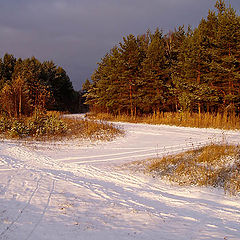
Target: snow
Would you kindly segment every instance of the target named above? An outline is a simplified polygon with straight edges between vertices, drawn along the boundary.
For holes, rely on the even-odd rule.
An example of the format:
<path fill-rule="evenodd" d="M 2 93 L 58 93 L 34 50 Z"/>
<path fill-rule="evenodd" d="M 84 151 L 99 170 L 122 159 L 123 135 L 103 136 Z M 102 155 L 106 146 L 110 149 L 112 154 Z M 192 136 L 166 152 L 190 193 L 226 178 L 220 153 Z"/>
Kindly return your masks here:
<path fill-rule="evenodd" d="M 182 128 L 166 126 L 159 126 L 140 124 L 114 123 L 126 131 L 126 135 L 111 142 L 79 142 L 75 140 L 64 142 L 27 143 L 29 142 L 4 141 L 0 142 L 0 239 L 16 240 L 71 240 L 140 239 L 148 240 L 153 239 L 184 239 L 240 239 L 240 196 L 233 196 L 225 195 L 223 189 L 193 187 L 181 187 L 141 173 L 128 170 L 126 166 L 130 166 L 132 161 L 174 153 L 193 148 L 212 142 L 225 141 L 235 143 L 240 142 L 240 133 L 236 131 L 225 131 L 209 129 Z"/>

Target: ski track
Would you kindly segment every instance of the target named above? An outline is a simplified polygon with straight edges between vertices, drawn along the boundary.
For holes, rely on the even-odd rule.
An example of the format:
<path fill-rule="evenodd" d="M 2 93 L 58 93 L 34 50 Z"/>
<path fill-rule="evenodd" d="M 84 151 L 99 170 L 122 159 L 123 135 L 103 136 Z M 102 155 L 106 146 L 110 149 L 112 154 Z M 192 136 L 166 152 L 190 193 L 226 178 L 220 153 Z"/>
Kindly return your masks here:
<path fill-rule="evenodd" d="M 46 212 L 50 202 L 52 194 L 53 194 L 55 184 L 55 180 L 52 181 L 52 186 L 50 191 L 48 197 L 46 205 L 43 210 L 41 215 L 40 216 L 39 220 L 37 222 L 34 226 L 30 233 L 28 235 L 25 239 L 26 240 L 30 239 L 30 238 L 41 222 Z"/>
<path fill-rule="evenodd" d="M 56 159 L 59 161 L 72 162 L 73 159 L 75 163 L 77 162 L 85 164 L 86 163 L 95 162 L 112 161 L 126 159 L 132 156 L 137 157 L 151 157 L 149 156 L 155 157 L 159 155 L 160 154 L 175 153 L 173 152 L 183 151 L 200 147 L 205 145 L 209 142 L 205 141 L 203 142 L 198 142 L 193 145 L 194 144 L 182 144 L 169 146 L 158 148 L 158 146 L 154 148 L 151 147 L 147 149 L 143 149 L 141 148 L 137 150 L 133 151 L 128 151 L 120 153 L 107 154 L 103 155 L 97 155 L 81 157 L 69 157 L 61 159 Z M 96 159 L 106 157 L 111 157 L 114 156 L 120 156 L 118 157 L 104 159 L 85 161 L 82 160 L 91 159 Z M 138 153 L 143 153 L 145 152 L 149 152 L 150 153 L 140 154 Z M 117 149 L 123 150 L 123 148 L 119 148 Z M 123 155 L 127 155 L 128 156 L 123 156 Z"/>
<path fill-rule="evenodd" d="M 41 178 L 38 180 L 37 181 L 36 187 L 32 192 L 32 193 L 29 198 L 25 206 L 22 208 L 17 216 L 7 227 L 0 235 L 0 237 L 2 237 L 8 232 L 6 231 L 10 231 L 13 225 L 19 220 L 21 216 L 29 205 L 30 205 L 32 199 L 37 191 L 39 187 L 39 183 L 41 179 Z"/>
<path fill-rule="evenodd" d="M 117 167 L 121 163 L 127 163 L 132 160 L 166 155 L 203 146 L 211 142 L 220 142 L 223 135 L 230 142 L 238 144 L 240 139 L 240 133 L 235 131 L 202 130 L 185 128 L 149 126 L 141 124 L 133 124 L 119 123 L 127 132 L 126 137 L 115 140 L 115 142 L 76 148 L 65 152 L 64 145 L 59 144 L 53 145 L 59 148 L 55 151 L 33 150 L 32 146 L 8 141 L 0 143 L 0 199 L 3 203 L 0 207 L 0 239 L 18 240 L 71 239 L 187 239 L 240 239 L 240 198 L 224 195 L 223 190 L 191 187 L 184 188 L 169 184 L 139 173 L 133 173 Z M 170 141 L 166 134 L 170 134 Z"/>

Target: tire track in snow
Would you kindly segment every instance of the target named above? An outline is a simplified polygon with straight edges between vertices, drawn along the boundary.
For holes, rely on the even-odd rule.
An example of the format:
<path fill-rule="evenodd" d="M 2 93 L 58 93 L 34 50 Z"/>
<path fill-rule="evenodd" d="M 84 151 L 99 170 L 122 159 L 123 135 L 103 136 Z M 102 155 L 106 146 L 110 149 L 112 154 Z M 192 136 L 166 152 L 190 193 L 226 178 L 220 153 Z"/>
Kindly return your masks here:
<path fill-rule="evenodd" d="M 92 192 L 98 198 L 94 198 L 90 193 L 89 200 L 94 206 L 102 205 L 100 206 L 117 206 L 135 213 L 145 213 L 160 219 L 164 222 L 168 221 L 169 222 L 175 221 L 175 217 L 180 222 L 184 219 L 189 216 L 184 216 L 179 210 L 179 206 L 188 206 L 188 211 L 193 212 L 195 216 L 193 220 L 201 219 L 200 226 L 203 226 L 202 213 L 196 210 L 195 206 L 201 204 L 201 208 L 207 212 L 212 211 L 211 207 L 213 203 L 210 201 L 203 201 L 200 199 L 195 199 L 190 197 L 168 193 L 166 189 L 153 185 L 134 175 L 130 175 L 113 171 L 106 171 L 90 165 L 82 165 L 71 174 L 66 171 L 65 176 L 61 175 L 57 172 L 49 174 L 56 179 L 62 180 L 77 187 L 84 188 Z M 220 204 L 217 208 L 217 212 L 225 205 Z M 212 220 L 217 221 L 213 213 Z M 226 211 L 235 210 L 232 208 Z"/>
<path fill-rule="evenodd" d="M 149 148 L 145 150 L 146 149 L 142 150 L 142 149 L 137 151 L 133 151 L 120 153 L 107 154 L 99 155 L 88 156 L 80 157 L 71 157 L 59 159 L 56 160 L 61 161 L 65 161 L 63 162 L 70 160 L 76 160 L 74 159 L 78 160 L 81 159 L 96 158 L 104 157 L 115 156 L 129 154 L 137 153 L 142 152 L 146 152 L 150 151 L 155 150 L 155 148 L 151 148 L 153 147 Z"/>
<path fill-rule="evenodd" d="M 116 184 L 115 178 L 110 179 L 109 177 L 105 178 L 107 174 L 104 172 L 99 170 L 102 179 L 100 181 L 98 174 L 96 174 L 98 169 L 94 168 L 86 169 L 89 167 L 85 167 L 85 172 L 81 167 L 82 174 L 86 173 L 86 172 L 90 175 L 97 177 L 95 178 L 89 178 L 89 176 L 87 178 L 79 176 L 67 176 L 63 178 L 58 176 L 56 177 L 68 183 L 78 187 L 85 188 L 92 192 L 99 199 L 92 200 L 91 198 L 91 202 L 96 201 L 97 204 L 100 201 L 105 201 L 107 205 L 111 205 L 123 207 L 134 212 L 145 212 L 152 215 L 160 218 L 165 221 L 160 211 L 157 210 L 146 201 L 144 197 L 140 196 L 136 193 L 136 189 L 142 188 L 142 183 L 138 184 L 138 187 L 124 187 Z M 122 174 L 121 179 L 118 180 L 122 182 L 127 183 L 126 179 L 126 175 Z M 55 174 L 51 173 L 52 177 L 56 179 Z M 135 182 L 136 183 L 140 179 L 136 178 Z M 131 177 L 133 181 L 135 178 Z M 158 200 L 154 200 L 155 203 Z"/>
<path fill-rule="evenodd" d="M 227 207 L 223 204 L 219 204 L 218 207 L 211 201 L 192 198 L 190 196 L 178 195 L 167 192 L 164 188 L 153 186 L 147 182 L 141 181 L 138 184 L 139 179 L 134 176 L 127 175 L 127 178 L 136 183 L 136 187 L 132 186 L 129 186 L 129 181 L 126 181 L 126 175 L 121 173 L 102 171 L 96 167 L 86 166 L 84 168 L 85 172 L 81 167 L 81 172 L 88 174 L 87 179 L 89 179 L 88 189 L 96 193 L 106 201 L 108 205 L 121 206 L 135 212 L 145 212 L 153 216 L 158 217 L 164 222 L 167 220 L 174 221 L 175 217 L 179 220 L 188 216 L 183 216 L 180 210 L 182 206 L 188 206 L 189 211 L 194 213 L 194 218 L 190 221 L 198 221 L 198 216 L 201 220 L 199 224 L 203 227 L 202 213 L 197 211 L 195 206 L 201 204 L 201 209 L 205 209 L 204 211 L 213 213 L 212 219 L 217 220 L 214 216 L 214 212 L 211 208 L 213 205 L 217 207 L 216 211 L 222 210 L 223 207 Z M 225 212 L 230 214 L 236 208 L 228 208 Z M 120 182 L 123 185 L 119 186 Z M 163 203 L 165 206 L 161 207 Z M 99 184 L 95 184 L 96 181 Z M 84 187 L 84 184 L 80 185 Z M 146 197 L 150 195 L 150 198 Z"/>
<path fill-rule="evenodd" d="M 115 161 L 127 158 L 131 159 L 132 156 L 141 157 L 146 156 L 146 154 L 154 154 L 154 156 L 162 154 L 170 154 L 174 152 L 184 150 L 179 144 L 174 146 L 149 148 L 136 148 L 131 151 L 128 148 L 127 152 L 113 154 L 113 153 L 102 155 L 89 156 L 84 163 L 84 157 L 76 157 L 59 160 L 52 160 L 51 158 L 30 152 L 25 149 L 11 149 L 10 153 L 18 151 L 16 155 L 12 154 L 19 161 L 21 168 L 27 168 L 31 171 L 35 170 L 38 174 L 42 172 L 52 178 L 47 182 L 47 186 L 41 196 L 37 193 L 33 200 L 39 197 L 43 199 L 41 207 L 41 215 L 33 217 L 35 220 L 25 233 L 26 238 L 24 240 L 34 239 L 40 231 L 43 224 L 42 220 L 47 212 L 55 186 L 55 181 L 65 181 L 70 190 L 72 185 L 79 187 L 79 189 L 91 193 L 85 198 L 89 200 L 89 206 L 94 206 L 106 207 L 109 205 L 112 207 L 117 206 L 133 212 L 144 212 L 151 216 L 155 216 L 162 220 L 171 219 L 176 218 L 180 223 L 184 216 L 186 219 L 188 216 L 183 215 L 176 209 L 180 204 L 185 205 L 190 205 L 189 211 L 199 205 L 199 203 L 204 205 L 207 210 L 212 210 L 208 206 L 208 202 L 196 199 L 193 208 L 190 198 L 183 197 L 169 193 L 164 187 L 150 184 L 143 178 L 130 174 L 113 170 L 99 168 L 87 163 L 93 163 L 102 162 Z M 191 216 L 197 219 L 201 214 L 197 213 Z M 71 160 L 78 160 L 82 161 L 73 163 L 70 163 Z M 192 144 L 188 144 L 188 149 L 192 149 Z M 126 150 L 125 148 L 117 148 L 121 151 Z M 224 205 L 218 205 L 219 210 Z M 208 143 L 201 141 L 202 145 Z M 28 210 L 24 215 L 28 216 Z M 96 212 L 90 212 L 95 216 Z M 193 146 L 197 147 L 195 141 Z M 202 221 L 199 227 L 203 226 Z M 79 202 L 83 199 L 80 197 Z M 230 210 L 235 211 L 232 207 Z M 180 144 L 185 146 L 187 144 Z M 160 206 L 166 204 L 166 206 Z"/>
<path fill-rule="evenodd" d="M 4 172 L 11 171 L 14 169 L 9 169 L 11 168 L 7 169 L 6 168 L 4 169 L 0 169 L 0 172 Z"/>
<path fill-rule="evenodd" d="M 137 211 L 146 212 L 160 218 L 164 220 L 160 212 L 154 210 L 154 208 L 143 203 L 138 201 L 136 197 L 135 190 L 137 188 L 124 187 L 117 185 L 114 181 L 107 178 L 104 180 L 99 180 L 96 173 L 97 168 L 84 169 L 80 168 L 81 174 L 88 173 L 88 175 L 96 176 L 96 178 L 94 179 L 87 177 L 87 178 L 80 176 L 74 175 L 74 176 L 66 174 L 65 176 L 53 173 L 48 173 L 48 176 L 51 176 L 51 178 L 57 180 L 61 180 L 78 187 L 85 188 L 92 192 L 99 199 L 91 200 L 92 201 L 98 203 L 103 200 L 104 201 L 111 205 L 120 206 L 129 209 L 133 211 Z M 121 181 L 126 183 L 124 176 L 127 175 L 122 175 Z M 143 201 L 144 201 L 144 197 L 140 197 Z M 84 166 L 84 168 L 88 168 L 88 166 Z M 104 171 L 102 176 L 104 179 Z"/>
<path fill-rule="evenodd" d="M 198 148 L 205 145 L 209 143 L 209 141 L 200 141 L 193 144 L 191 143 L 180 144 L 176 145 L 160 147 L 160 149 L 158 146 L 154 148 L 135 150 L 137 151 L 130 151 L 118 153 L 105 154 L 99 155 L 86 156 L 78 157 L 69 157 L 60 159 L 56 159 L 56 161 L 60 161 L 66 163 L 68 162 L 73 163 L 83 164 L 90 163 L 111 162 L 112 161 L 122 160 L 132 158 L 141 158 L 146 157 L 144 158 L 153 157 L 157 157 L 159 156 L 172 154 L 177 152 L 189 150 Z M 123 156 L 126 155 L 128 156 Z M 112 158 L 107 158 L 110 157 Z"/>
<path fill-rule="evenodd" d="M 12 175 L 8 177 L 8 179 L 7 184 L 3 187 L 2 188 L 1 190 L 0 188 L 1 192 L 0 190 L 0 195 L 2 195 L 6 194 L 7 190 L 8 190 L 13 179 L 13 176 Z"/>
<path fill-rule="evenodd" d="M 132 186 L 133 185 L 141 186 L 146 183 L 140 177 L 127 175 L 123 173 L 112 172 L 108 171 L 100 170 L 99 168 L 92 166 L 86 166 L 85 168 L 81 168 L 81 172 L 89 176 L 87 177 L 92 177 L 94 176 L 95 178 L 102 179 L 110 181 L 114 180 L 115 181 L 117 180 L 118 183 L 125 183 Z"/>
<path fill-rule="evenodd" d="M 28 240 L 32 235 L 37 228 L 41 222 L 47 210 L 47 209 L 49 206 L 52 194 L 53 194 L 55 186 L 55 178 L 52 182 L 52 184 L 48 197 L 47 202 L 45 206 L 39 219 L 31 231 L 25 239 L 26 240 Z"/>
<path fill-rule="evenodd" d="M 0 235 L 0 237 L 4 236 L 7 232 L 11 230 L 12 226 L 19 220 L 21 216 L 24 212 L 26 209 L 30 204 L 32 200 L 32 199 L 39 188 L 39 184 L 42 178 L 42 175 L 38 180 L 35 188 L 29 198 L 27 203 L 26 204 L 21 210 L 17 216 L 7 227 Z"/>

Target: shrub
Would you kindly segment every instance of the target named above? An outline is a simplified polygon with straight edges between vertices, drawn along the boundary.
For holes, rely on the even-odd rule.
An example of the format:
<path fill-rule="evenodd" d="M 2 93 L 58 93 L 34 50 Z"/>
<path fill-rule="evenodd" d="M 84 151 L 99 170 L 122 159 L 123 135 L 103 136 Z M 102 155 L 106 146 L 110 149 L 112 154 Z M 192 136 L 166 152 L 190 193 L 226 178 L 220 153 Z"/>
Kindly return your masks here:
<path fill-rule="evenodd" d="M 46 136 L 50 137 L 51 136 L 55 136 L 64 135 L 67 131 L 67 125 L 63 122 L 65 121 L 61 120 L 59 115 L 54 113 L 50 113 L 52 114 L 44 114 L 36 115 L 28 119 L 27 118 L 27 123 L 30 130 L 32 136 L 37 137 L 41 137 Z"/>
<path fill-rule="evenodd" d="M 8 118 L 5 116 L 0 116 L 0 133 L 3 137 L 8 138 L 23 138 L 43 140 L 48 139 L 52 139 L 73 138 L 71 137 L 80 138 L 86 138 L 96 140 L 110 140 L 116 136 L 124 133 L 119 129 L 110 124 L 102 122 L 79 119 L 61 118 L 60 114 L 56 112 L 52 112 L 47 114 L 37 113 L 30 117 L 26 117 L 19 119 L 11 118 L 13 119 Z"/>
<path fill-rule="evenodd" d="M 8 118 L 4 115 L 2 116 L 0 116 L 0 133 L 2 133 L 6 131 L 11 128 L 11 123 L 9 119 L 10 118 Z"/>
<path fill-rule="evenodd" d="M 25 124 L 25 122 L 20 121 L 16 120 L 12 120 L 14 121 L 11 124 L 11 126 L 9 130 L 8 129 L 9 135 L 10 137 L 14 138 L 18 138 L 23 137 L 29 135 L 30 131 L 29 127 Z"/>

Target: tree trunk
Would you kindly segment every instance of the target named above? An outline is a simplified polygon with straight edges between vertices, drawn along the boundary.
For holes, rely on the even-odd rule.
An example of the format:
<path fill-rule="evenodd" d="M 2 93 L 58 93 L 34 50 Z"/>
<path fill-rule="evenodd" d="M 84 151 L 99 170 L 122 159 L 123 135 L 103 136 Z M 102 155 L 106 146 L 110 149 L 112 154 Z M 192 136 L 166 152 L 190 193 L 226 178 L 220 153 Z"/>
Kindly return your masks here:
<path fill-rule="evenodd" d="M 22 111 L 22 86 L 20 86 L 19 93 L 19 116 L 21 119 Z"/>
<path fill-rule="evenodd" d="M 130 83 L 130 107 L 131 117 L 133 117 L 133 107 L 132 94 L 132 87 Z"/>
<path fill-rule="evenodd" d="M 201 77 L 200 64 L 199 64 L 197 72 L 198 72 L 197 81 L 198 85 L 200 85 Z M 201 104 L 199 101 L 198 105 L 198 109 L 199 119 L 200 121 L 201 109 Z"/>
<path fill-rule="evenodd" d="M 14 114 L 17 119 L 18 116 L 18 112 L 17 101 L 17 97 L 15 92 L 14 101 Z"/>

